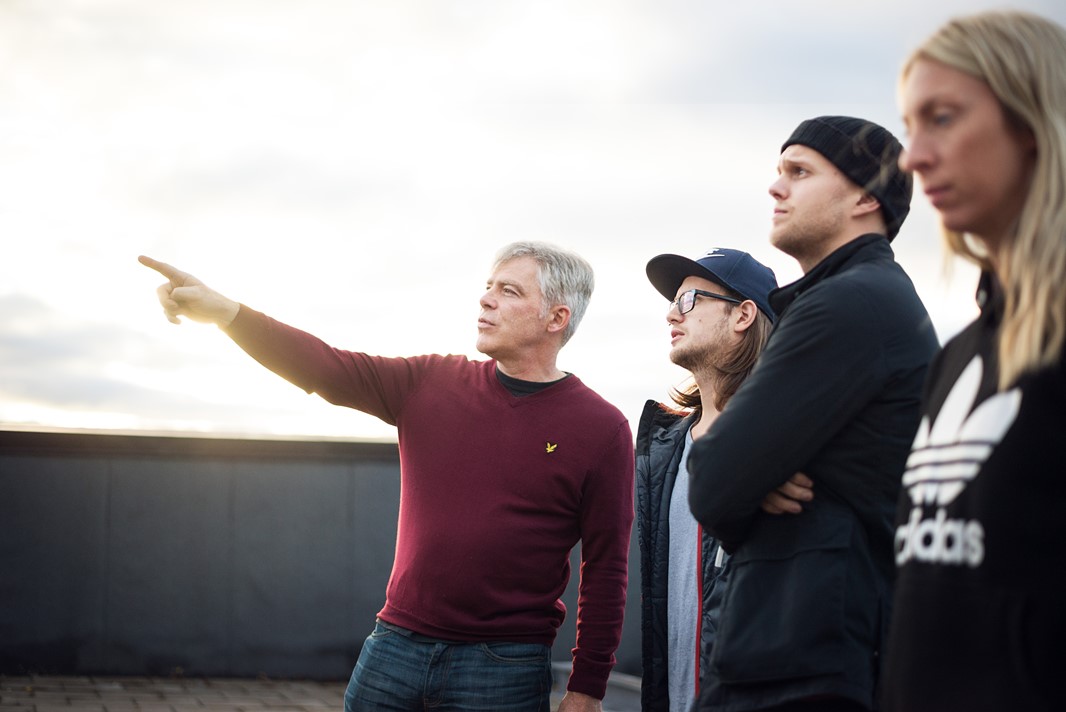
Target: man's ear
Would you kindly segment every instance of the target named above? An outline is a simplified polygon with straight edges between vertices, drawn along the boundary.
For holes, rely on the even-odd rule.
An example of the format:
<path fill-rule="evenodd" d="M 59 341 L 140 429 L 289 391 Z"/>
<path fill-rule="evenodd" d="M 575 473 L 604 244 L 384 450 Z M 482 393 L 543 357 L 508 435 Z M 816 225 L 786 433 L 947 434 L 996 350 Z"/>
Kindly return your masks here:
<path fill-rule="evenodd" d="M 879 200 L 870 193 L 863 191 L 853 211 L 853 217 L 861 217 L 865 215 L 879 211 L 881 207 Z"/>
<path fill-rule="evenodd" d="M 734 331 L 738 333 L 745 331 L 755 323 L 758 313 L 758 308 L 752 300 L 745 300 L 741 304 L 734 306 L 731 316 L 733 323 Z"/>
<path fill-rule="evenodd" d="M 571 315 L 571 311 L 569 307 L 565 305 L 555 305 L 550 308 L 548 316 L 547 329 L 549 333 L 563 332 L 569 323 Z"/>

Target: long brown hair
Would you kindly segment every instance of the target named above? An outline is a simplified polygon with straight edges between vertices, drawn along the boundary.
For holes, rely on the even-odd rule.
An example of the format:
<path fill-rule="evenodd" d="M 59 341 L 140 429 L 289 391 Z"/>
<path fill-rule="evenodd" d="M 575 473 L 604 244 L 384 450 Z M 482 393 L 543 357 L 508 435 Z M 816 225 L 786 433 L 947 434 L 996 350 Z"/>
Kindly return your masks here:
<path fill-rule="evenodd" d="M 749 375 L 769 336 L 773 324 L 761 310 L 757 310 L 757 317 L 750 327 L 743 332 L 743 338 L 726 358 L 714 365 L 716 388 L 714 407 L 720 412 Z M 683 408 L 690 409 L 697 413 L 702 410 L 702 396 L 697 385 L 693 381 L 683 390 L 678 388 L 672 389 L 670 394 L 673 401 Z M 736 305 L 729 304 L 727 313 L 731 313 Z M 739 295 L 734 295 L 738 298 L 744 298 Z"/>

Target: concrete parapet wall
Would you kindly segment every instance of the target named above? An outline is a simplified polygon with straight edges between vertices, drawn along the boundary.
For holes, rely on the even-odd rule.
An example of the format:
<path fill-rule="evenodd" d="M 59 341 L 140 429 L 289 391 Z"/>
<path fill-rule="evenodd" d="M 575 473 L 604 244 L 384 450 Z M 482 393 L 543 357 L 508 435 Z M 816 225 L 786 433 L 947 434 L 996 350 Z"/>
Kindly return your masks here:
<path fill-rule="evenodd" d="M 324 441 L 275 441 L 132 435 L 0 431 L 0 672 L 66 674 L 256 676 L 328 680 L 347 678 L 381 604 L 393 558 L 399 489 L 399 463 L 395 444 Z M 631 551 L 631 591 L 618 670 L 639 674 L 639 622 L 638 557 Z M 555 660 L 568 661 L 573 638 L 577 569 L 575 554 L 573 580 L 564 598 L 570 612 L 554 648 Z"/>

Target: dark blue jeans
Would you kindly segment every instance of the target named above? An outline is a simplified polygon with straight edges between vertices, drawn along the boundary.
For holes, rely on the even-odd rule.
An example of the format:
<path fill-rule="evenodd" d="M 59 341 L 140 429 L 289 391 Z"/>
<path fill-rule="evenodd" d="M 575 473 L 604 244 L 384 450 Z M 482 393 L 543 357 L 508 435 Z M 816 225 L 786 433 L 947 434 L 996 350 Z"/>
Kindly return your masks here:
<path fill-rule="evenodd" d="M 515 643 L 451 643 L 425 640 L 405 630 L 378 621 L 373 632 L 365 641 L 345 694 L 345 712 L 398 711 L 483 712 L 549 712 L 552 681 L 550 648 L 544 645 Z"/>

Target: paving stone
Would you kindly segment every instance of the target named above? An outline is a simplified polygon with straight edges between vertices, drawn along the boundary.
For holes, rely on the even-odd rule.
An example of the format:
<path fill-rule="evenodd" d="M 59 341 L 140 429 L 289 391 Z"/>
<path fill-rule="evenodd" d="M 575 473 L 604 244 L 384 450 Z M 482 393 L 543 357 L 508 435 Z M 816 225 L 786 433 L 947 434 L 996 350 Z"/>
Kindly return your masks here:
<path fill-rule="evenodd" d="M 156 677 L 0 676 L 0 712 L 341 712 L 347 681 L 328 682 L 297 680 Z M 551 708 L 556 710 L 562 695 L 558 692 L 552 695 Z M 640 709 L 627 706 L 613 709 Z"/>

